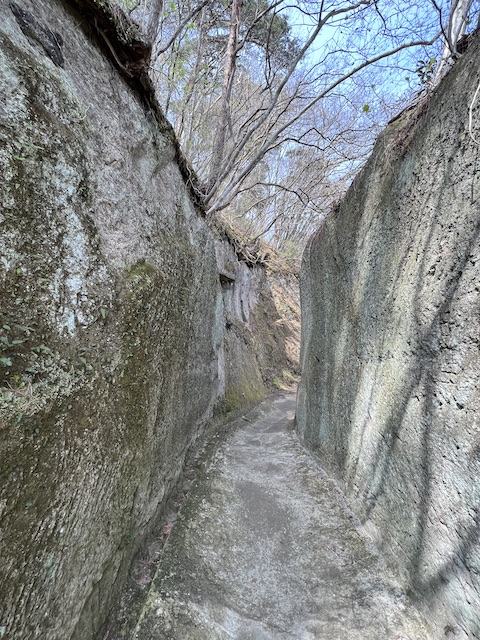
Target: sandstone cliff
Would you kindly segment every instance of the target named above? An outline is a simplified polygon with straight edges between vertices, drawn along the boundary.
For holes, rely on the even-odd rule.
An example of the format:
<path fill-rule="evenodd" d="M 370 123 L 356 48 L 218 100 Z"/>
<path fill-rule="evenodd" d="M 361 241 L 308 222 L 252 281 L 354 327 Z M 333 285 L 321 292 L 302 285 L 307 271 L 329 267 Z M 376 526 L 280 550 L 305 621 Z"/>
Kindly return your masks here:
<path fill-rule="evenodd" d="M 242 287 L 233 279 L 229 286 L 252 299 L 240 318 L 236 306 L 227 315 L 228 297 L 216 257 L 214 236 L 203 218 L 194 177 L 180 154 L 170 128 L 158 109 L 145 72 L 149 48 L 121 16 L 107 13 L 99 1 L 25 0 L 20 3 L 0 3 L 0 226 L 0 521 L 0 637 L 18 640 L 89 640 L 98 628 L 123 581 L 132 558 L 165 503 L 182 470 L 183 460 L 216 410 L 232 403 L 236 409 L 264 395 L 262 368 L 252 351 L 256 344 L 247 318 L 266 298 L 249 291 L 259 273 L 237 263 L 233 271 L 246 272 Z M 234 344 L 237 376 L 246 382 L 238 386 L 224 365 Z M 225 337 L 226 317 L 246 339 L 235 343 Z"/>
<path fill-rule="evenodd" d="M 480 638 L 480 424 L 480 361 L 479 212 L 480 192 L 479 169 L 480 146 L 468 136 L 469 107 L 480 78 L 480 50 L 478 37 L 433 95 L 390 124 L 377 143 L 372 156 L 339 208 L 312 237 L 304 257 L 302 281 L 302 381 L 298 397 L 298 428 L 302 438 L 340 478 L 359 517 L 402 576 L 404 582 L 431 617 L 437 637 Z M 473 107 L 473 134 L 480 140 L 480 103 Z"/>

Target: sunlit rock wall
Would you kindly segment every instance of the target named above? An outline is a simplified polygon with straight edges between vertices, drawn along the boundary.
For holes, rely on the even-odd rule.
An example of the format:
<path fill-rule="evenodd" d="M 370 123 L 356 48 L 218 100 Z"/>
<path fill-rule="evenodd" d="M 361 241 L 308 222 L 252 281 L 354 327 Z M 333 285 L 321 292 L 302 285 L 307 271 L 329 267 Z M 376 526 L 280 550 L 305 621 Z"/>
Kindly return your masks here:
<path fill-rule="evenodd" d="M 84 17 L 55 0 L 18 0 L 18 4 L 0 3 L 0 329 L 0 530 L 0 638 L 19 640 L 88 640 L 100 624 L 143 536 L 156 517 L 181 470 L 186 451 L 196 439 L 224 392 L 221 368 L 224 319 L 213 237 L 196 209 L 177 162 L 177 153 L 167 126 L 140 92 L 129 86 L 105 51 Z"/>
<path fill-rule="evenodd" d="M 298 428 L 302 438 L 343 481 L 355 511 L 399 573 L 412 595 L 430 615 L 437 638 L 480 638 L 480 282 L 479 278 L 480 184 L 480 145 L 469 136 L 469 107 L 480 79 L 480 54 L 478 37 L 431 97 L 390 124 L 377 143 L 372 156 L 337 211 L 330 216 L 311 240 L 303 261 L 302 290 L 303 333 L 301 362 L 303 373 L 298 399 Z M 473 105 L 473 135 L 480 141 L 480 101 Z"/>

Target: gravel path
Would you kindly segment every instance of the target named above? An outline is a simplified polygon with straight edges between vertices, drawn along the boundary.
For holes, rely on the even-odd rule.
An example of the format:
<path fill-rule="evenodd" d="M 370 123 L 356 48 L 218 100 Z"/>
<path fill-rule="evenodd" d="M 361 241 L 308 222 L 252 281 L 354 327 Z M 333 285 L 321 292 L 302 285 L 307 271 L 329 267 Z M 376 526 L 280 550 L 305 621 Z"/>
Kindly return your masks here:
<path fill-rule="evenodd" d="M 141 617 L 131 640 L 266 640 L 287 639 L 310 640 L 421 640 L 431 638 L 417 613 L 375 550 L 362 538 L 337 486 L 318 466 L 297 441 L 292 427 L 295 404 L 295 395 L 289 394 L 263 404 L 261 408 L 239 420 L 208 463 L 202 477 L 195 485 L 166 544 Z"/>

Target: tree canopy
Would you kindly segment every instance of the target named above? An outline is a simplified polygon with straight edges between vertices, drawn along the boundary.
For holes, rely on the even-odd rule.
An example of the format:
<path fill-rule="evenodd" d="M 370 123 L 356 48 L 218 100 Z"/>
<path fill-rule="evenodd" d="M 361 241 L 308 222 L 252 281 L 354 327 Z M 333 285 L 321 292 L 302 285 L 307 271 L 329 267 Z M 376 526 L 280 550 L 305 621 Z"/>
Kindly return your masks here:
<path fill-rule="evenodd" d="M 368 155 L 378 131 L 396 112 L 439 80 L 460 53 L 457 44 L 464 33 L 475 26 L 477 7 L 473 0 L 431 0 L 417 4 L 404 0 L 304 0 L 290 4 L 289 0 L 169 0 L 160 10 L 158 0 L 132 2 L 128 8 L 154 34 L 153 74 L 161 104 L 201 182 L 209 215 L 222 215 L 254 237 L 263 236 L 277 248 L 299 247 L 332 207 Z"/>

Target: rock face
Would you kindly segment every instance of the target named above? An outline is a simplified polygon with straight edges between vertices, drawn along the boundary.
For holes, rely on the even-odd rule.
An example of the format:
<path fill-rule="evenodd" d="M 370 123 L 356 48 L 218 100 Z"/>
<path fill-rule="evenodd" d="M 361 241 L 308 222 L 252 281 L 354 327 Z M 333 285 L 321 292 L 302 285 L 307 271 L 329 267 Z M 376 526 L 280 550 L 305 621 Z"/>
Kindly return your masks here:
<path fill-rule="evenodd" d="M 223 319 L 213 237 L 194 207 L 175 158 L 174 146 L 155 119 L 86 34 L 77 27 L 81 16 L 66 12 L 63 4 L 45 0 L 22 5 L 39 27 L 37 31 L 61 34 L 63 67 L 51 59 L 40 42 L 22 28 L 8 3 L 0 6 L 0 158 L 2 177 L 0 260 L 2 345 L 1 464 L 1 538 L 0 638 L 90 639 L 110 603 L 113 585 L 121 583 L 134 551 L 180 473 L 185 454 L 200 432 L 223 392 L 218 357 L 223 338 Z"/>
<path fill-rule="evenodd" d="M 302 382 L 299 390 L 297 419 L 300 436 L 343 481 L 354 509 L 401 575 L 403 581 L 434 622 L 436 637 L 480 638 L 480 394 L 480 294 L 479 279 L 480 183 L 478 170 L 480 147 L 468 135 L 469 106 L 480 78 L 480 54 L 478 37 L 431 97 L 390 124 L 377 143 L 372 156 L 340 206 L 312 238 L 304 257 L 302 281 Z M 480 140 L 480 103 L 473 107 L 473 134 Z"/>
<path fill-rule="evenodd" d="M 231 244 L 223 237 L 216 242 L 217 257 L 225 315 L 225 383 L 226 387 L 225 404 L 227 410 L 234 410 L 246 403 L 250 404 L 263 398 L 267 387 L 281 384 L 288 381 L 289 372 L 298 372 L 299 310 L 295 309 L 295 303 L 298 299 L 298 280 L 293 274 L 289 276 L 260 267 L 253 268 L 244 260 L 238 258 Z"/>
<path fill-rule="evenodd" d="M 64 640 L 88 640 L 99 627 L 144 536 L 161 511 L 180 474 L 185 457 L 233 383 L 225 370 L 225 295 L 217 266 L 214 237 L 193 202 L 191 182 L 167 123 L 142 90 L 121 54 L 108 55 L 114 34 L 103 25 L 101 3 L 84 2 L 89 11 L 97 5 L 96 31 L 73 7 L 58 0 L 0 4 L 0 164 L 2 172 L 0 222 L 0 478 L 0 638 Z M 231 316 L 248 340 L 234 353 L 244 362 L 241 375 L 256 387 L 252 397 L 239 396 L 237 406 L 262 395 L 264 388 L 258 365 L 252 368 L 248 328 L 233 308 Z M 141 42 L 135 41 L 136 56 L 145 55 Z M 130 47 L 131 37 L 123 30 L 120 35 Z"/>

